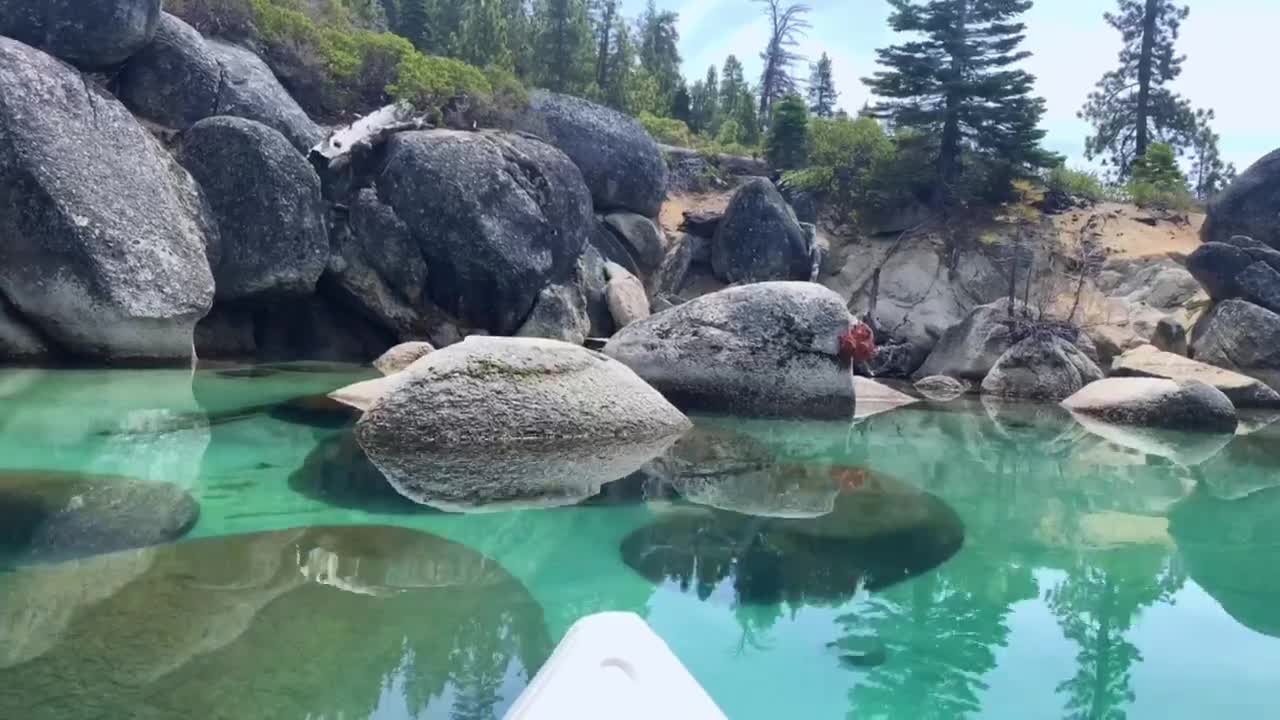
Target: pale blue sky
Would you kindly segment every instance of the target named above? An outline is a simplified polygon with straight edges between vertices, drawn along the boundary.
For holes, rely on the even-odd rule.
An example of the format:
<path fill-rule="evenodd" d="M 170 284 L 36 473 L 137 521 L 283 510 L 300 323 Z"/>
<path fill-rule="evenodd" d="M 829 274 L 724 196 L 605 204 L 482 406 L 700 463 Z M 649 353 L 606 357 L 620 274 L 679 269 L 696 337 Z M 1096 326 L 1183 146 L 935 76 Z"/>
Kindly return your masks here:
<path fill-rule="evenodd" d="M 1215 108 L 1225 156 L 1241 169 L 1280 145 L 1280 56 L 1275 33 L 1280 24 L 1280 0 L 1188 0 L 1192 14 L 1184 25 L 1179 47 L 1188 57 L 1176 86 L 1197 107 Z M 1025 47 L 1035 54 L 1025 65 L 1037 78 L 1037 92 L 1047 99 L 1047 146 L 1068 156 L 1073 164 L 1083 164 L 1083 143 L 1089 127 L 1074 117 L 1096 80 L 1114 65 L 1120 42 L 1118 33 L 1104 23 L 1102 13 L 1115 7 L 1115 0 L 1038 0 L 1025 18 L 1028 28 Z M 858 79 L 875 71 L 875 49 L 896 41 L 886 23 L 889 7 L 885 0 L 810 0 L 812 28 L 800 50 L 814 60 L 825 50 L 832 57 L 841 105 L 853 112 L 870 96 Z M 658 0 L 659 6 L 680 12 L 681 49 L 689 81 L 702 77 L 712 62 L 719 68 L 727 54 L 734 53 L 743 61 L 753 82 L 757 82 L 761 64 L 757 56 L 766 39 L 767 27 L 759 5 L 746 0 Z M 625 0 L 627 13 L 635 15 L 643 8 L 643 0 Z"/>

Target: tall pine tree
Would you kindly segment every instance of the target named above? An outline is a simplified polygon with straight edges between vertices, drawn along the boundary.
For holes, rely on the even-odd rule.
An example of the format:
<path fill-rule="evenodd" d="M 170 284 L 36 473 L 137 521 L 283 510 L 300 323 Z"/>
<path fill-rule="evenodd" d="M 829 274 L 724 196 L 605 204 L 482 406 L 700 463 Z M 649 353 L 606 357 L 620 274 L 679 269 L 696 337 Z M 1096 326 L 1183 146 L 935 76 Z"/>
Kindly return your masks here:
<path fill-rule="evenodd" d="M 1192 157 L 1191 178 L 1196 196 L 1202 200 L 1207 200 L 1227 186 L 1234 178 L 1237 172 L 1234 164 L 1224 161 L 1221 156 L 1219 146 L 1220 137 L 1210 125 L 1215 118 L 1214 110 L 1197 110 L 1195 114 L 1195 129 L 1191 141 Z"/>
<path fill-rule="evenodd" d="M 590 71 L 591 47 L 591 32 L 584 0 L 538 0 L 534 13 L 534 23 L 536 28 L 534 81 L 556 92 L 581 92 L 586 88 Z"/>
<path fill-rule="evenodd" d="M 826 118 L 833 117 L 839 93 L 835 88 L 832 73 L 832 64 L 828 55 L 824 52 L 817 63 L 812 65 L 808 88 L 809 110 L 816 116 Z"/>
<path fill-rule="evenodd" d="M 962 171 L 962 153 L 968 151 L 1010 169 L 1028 166 L 1047 166 L 1053 159 L 1038 146 L 1046 133 L 1037 127 L 1045 109 L 1044 99 L 1032 96 L 1033 76 L 1015 66 L 1031 54 L 1017 49 L 1024 38 L 1024 25 L 1016 19 L 1031 6 L 1030 0 L 890 0 L 893 10 L 889 21 L 895 31 L 924 36 L 877 51 L 879 62 L 886 68 L 863 80 L 883 101 L 875 106 L 876 115 L 887 119 L 898 129 L 914 129 L 937 140 L 935 169 L 941 193 L 935 193 L 936 199 L 945 201 L 954 190 Z"/>
<path fill-rule="evenodd" d="M 772 168 L 776 170 L 790 170 L 804 167 L 808 157 L 808 115 L 806 105 L 799 95 L 793 94 L 784 98 L 775 105 L 766 146 L 766 155 Z"/>
<path fill-rule="evenodd" d="M 684 83 L 680 73 L 681 57 L 678 50 L 679 36 L 677 28 L 678 14 L 670 11 L 658 11 L 653 0 L 648 0 L 645 12 L 640 18 L 638 30 L 639 40 L 639 56 L 641 67 L 657 81 L 660 95 L 671 100 L 677 88 Z"/>
<path fill-rule="evenodd" d="M 719 91 L 719 109 L 725 118 L 737 118 L 738 112 L 738 104 L 743 95 L 748 92 L 742 64 L 735 55 L 730 54 L 726 59 L 722 68 Z"/>
<path fill-rule="evenodd" d="M 749 89 L 744 89 L 738 100 L 738 105 L 735 117 L 739 125 L 740 142 L 745 145 L 754 147 L 760 143 L 760 122 L 756 112 L 756 106 L 755 99 Z"/>
<path fill-rule="evenodd" d="M 607 96 L 610 84 L 610 58 L 616 43 L 615 34 L 618 16 L 618 0 L 594 0 L 592 7 L 592 18 L 594 25 L 595 45 L 595 82 L 602 96 Z"/>
<path fill-rule="evenodd" d="M 1104 74 L 1079 114 L 1093 125 L 1095 133 L 1086 140 L 1086 157 L 1103 156 L 1125 178 L 1133 161 L 1143 156 L 1152 142 L 1163 142 L 1178 149 L 1187 145 L 1194 130 L 1194 117 L 1187 102 L 1167 87 L 1181 74 L 1183 58 L 1176 53 L 1175 46 L 1181 23 L 1189 15 L 1189 7 L 1179 7 L 1171 0 L 1118 0 L 1118 13 L 1105 13 L 1106 22 L 1121 33 L 1123 41 L 1118 68 Z"/>
<path fill-rule="evenodd" d="M 513 57 L 509 49 L 507 18 L 502 0 L 467 0 L 464 10 L 457 48 L 459 57 L 469 64 L 483 68 L 491 65 L 510 70 L 514 69 Z"/>
<path fill-rule="evenodd" d="M 810 10 L 809 5 L 799 4 L 783 5 L 781 0 L 754 0 L 764 5 L 763 12 L 770 22 L 770 34 L 766 49 L 761 54 L 763 65 L 760 87 L 760 117 L 767 120 L 775 102 L 798 92 L 799 85 L 792 72 L 793 65 L 803 59 L 794 49 L 798 44 L 798 37 L 803 35 L 811 26 L 805 17 Z"/>

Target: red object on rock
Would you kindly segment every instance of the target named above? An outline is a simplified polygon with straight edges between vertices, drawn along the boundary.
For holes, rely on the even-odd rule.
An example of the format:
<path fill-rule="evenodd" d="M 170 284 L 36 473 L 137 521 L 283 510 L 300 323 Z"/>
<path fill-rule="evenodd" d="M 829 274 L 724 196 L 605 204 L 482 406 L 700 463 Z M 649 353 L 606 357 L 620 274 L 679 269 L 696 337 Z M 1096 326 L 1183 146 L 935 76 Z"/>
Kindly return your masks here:
<path fill-rule="evenodd" d="M 855 362 L 863 363 L 869 361 L 874 355 L 876 347 L 873 330 L 866 324 L 859 322 L 839 337 L 839 352 L 841 357 L 849 359 Z"/>

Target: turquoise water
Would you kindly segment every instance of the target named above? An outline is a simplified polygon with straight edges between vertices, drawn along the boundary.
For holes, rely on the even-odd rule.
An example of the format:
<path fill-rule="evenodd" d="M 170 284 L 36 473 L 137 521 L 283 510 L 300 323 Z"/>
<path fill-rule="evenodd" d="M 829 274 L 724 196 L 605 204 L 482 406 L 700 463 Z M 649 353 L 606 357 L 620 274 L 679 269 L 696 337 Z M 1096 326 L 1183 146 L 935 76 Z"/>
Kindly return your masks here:
<path fill-rule="evenodd" d="M 344 419 L 295 401 L 368 376 L 360 369 L 314 365 L 231 371 L 0 371 L 0 479 L 43 473 L 91 474 L 179 485 L 200 502 L 200 520 L 182 543 L 0 572 L 0 718 L 479 718 L 500 716 L 576 618 L 607 609 L 643 614 L 731 718 L 1262 718 L 1280 715 L 1280 428 L 1257 420 L 1236 438 L 1143 434 L 1083 425 L 1049 407 L 962 405 L 902 409 L 847 424 L 697 418 L 697 429 L 665 457 L 575 506 L 450 514 L 410 503 L 374 481 Z"/>

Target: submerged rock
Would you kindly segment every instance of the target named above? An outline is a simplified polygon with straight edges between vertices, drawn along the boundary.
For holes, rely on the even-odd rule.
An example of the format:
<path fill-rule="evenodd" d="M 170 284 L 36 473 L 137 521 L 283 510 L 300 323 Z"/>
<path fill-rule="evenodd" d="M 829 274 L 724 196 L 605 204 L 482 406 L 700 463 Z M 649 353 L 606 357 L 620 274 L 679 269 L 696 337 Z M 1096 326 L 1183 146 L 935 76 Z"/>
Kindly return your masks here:
<path fill-rule="evenodd" d="M 572 96 L 537 90 L 531 93 L 528 111 L 517 123 L 518 127 L 545 139 L 569 157 L 579 169 L 589 188 L 595 208 L 600 211 L 625 210 L 656 218 L 666 194 L 667 166 L 658 145 L 637 120 L 609 108 Z"/>
<path fill-rule="evenodd" d="M 378 387 L 356 429 L 358 439 L 372 461 L 404 495 L 436 507 L 489 504 L 502 501 L 574 502 L 596 493 L 600 484 L 627 475 L 667 446 L 690 426 L 686 418 L 626 367 L 602 355 L 566 343 L 530 338 L 472 337 L 458 344 L 432 353 Z"/>
<path fill-rule="evenodd" d="M 1280 407 L 1280 394 L 1260 381 L 1238 373 L 1167 352 L 1163 352 L 1150 345 L 1145 345 L 1127 352 L 1114 360 L 1112 368 L 1113 374 L 1119 376 L 1158 377 L 1179 381 L 1197 380 L 1213 386 L 1223 392 L 1237 408 L 1265 408 Z"/>
<path fill-rule="evenodd" d="M 621 542 L 623 561 L 653 583 L 671 581 L 705 601 L 725 582 L 730 582 L 737 604 L 837 604 L 849 601 L 861 588 L 878 592 L 940 565 L 961 549 L 965 533 L 960 517 L 938 498 L 897 483 L 882 485 L 868 483 L 865 487 L 846 487 L 837 495 L 831 512 L 812 518 L 759 517 L 718 510 L 695 514 L 675 514 L 631 533 Z"/>
<path fill-rule="evenodd" d="M 198 187 L 119 102 L 52 57 L 10 39 L 0 38 L 0 183 L 6 194 L 0 215 L 0 292 L 42 336 L 74 355 L 102 360 L 188 360 L 191 355 L 194 325 L 210 309 L 214 288 L 205 246 L 217 237 Z"/>
<path fill-rule="evenodd" d="M 160 13 L 161 0 L 0 0 L 0 34 L 16 39 L 84 68 L 101 68 L 122 62 L 145 45 L 155 32 Z"/>
<path fill-rule="evenodd" d="M 167 543 L 181 538 L 194 526 L 199 514 L 199 506 L 191 496 L 176 486 L 167 483 L 141 482 L 120 478 L 54 473 L 5 471 L 0 474 L 0 565 L 51 562 Z"/>
<path fill-rule="evenodd" d="M 625 327 L 610 340 L 604 352 L 624 363 L 679 406 L 690 409 L 770 416 L 851 417 L 855 393 L 849 374 L 838 359 L 840 337 L 848 332 L 854 321 L 839 296 L 820 285 L 797 282 L 781 282 L 739 286 L 703 296 Z"/>
<path fill-rule="evenodd" d="M 373 361 L 373 366 L 384 375 L 392 375 L 406 368 L 414 362 L 435 350 L 431 344 L 423 341 L 412 341 L 399 344 L 389 349 Z"/>
<path fill-rule="evenodd" d="M 1163 458 L 1177 465 L 1191 467 L 1199 465 L 1215 457 L 1232 442 L 1234 436 L 1226 432 L 1192 432 L 1178 431 L 1112 422 L 1082 413 L 1073 413 L 1075 419 L 1086 431 L 1115 445 L 1137 451 L 1145 456 Z"/>
<path fill-rule="evenodd" d="M 768 178 L 751 178 L 736 191 L 717 227 L 711 246 L 711 263 L 717 277 L 728 283 L 786 280 L 806 280 L 810 278 L 812 261 L 806 236 L 790 207 Z"/>
<path fill-rule="evenodd" d="M 266 296 L 311 294 L 329 258 L 329 244 L 326 226 L 327 209 L 321 196 L 319 177 L 303 157 L 293 149 L 282 134 L 258 122 L 226 115 L 198 121 L 183 136 L 178 159 L 201 185 L 217 219 L 222 240 L 220 258 L 213 269 L 219 302 Z"/>
<path fill-rule="evenodd" d="M 421 253 L 432 273 L 426 289 L 434 303 L 469 325 L 498 334 L 516 333 L 546 286 L 570 281 L 592 225 L 590 198 L 579 173 L 566 156 L 548 145 L 519 135 L 499 133 L 472 133 L 440 130 L 399 133 L 388 142 L 386 166 L 378 181 L 378 195 L 404 224 L 412 243 L 406 254 Z"/>
<path fill-rule="evenodd" d="M 485 716 L 500 716 L 514 700 L 515 692 L 545 661 L 552 650 L 543 611 L 524 586 L 490 557 L 443 538 L 405 528 L 377 527 L 321 527 L 196 540 L 151 551 L 147 568 L 122 567 L 117 555 L 67 568 L 26 568 L 0 582 L 0 622 L 11 599 L 45 611 L 17 617 L 35 624 L 0 626 L 0 637 L 38 635 L 49 640 L 25 653 L 26 661 L 0 671 L 7 691 L 0 697 L 0 717 L 47 720 L 85 717 L 86 707 L 106 717 L 170 717 L 209 707 L 225 717 L 368 717 L 376 714 L 389 676 L 428 694 L 481 698 Z M 104 586 L 99 592 L 72 592 L 97 581 Z M 352 663 L 352 648 L 359 648 L 359 662 Z"/>
<path fill-rule="evenodd" d="M 1111 423 L 1181 430 L 1234 433 L 1238 421 L 1236 411 L 1230 400 L 1220 390 L 1198 381 L 1181 382 L 1159 378 L 1121 378 L 1100 380 L 1090 384 L 1064 401 L 1063 405 L 1075 414 L 1092 416 Z"/>

